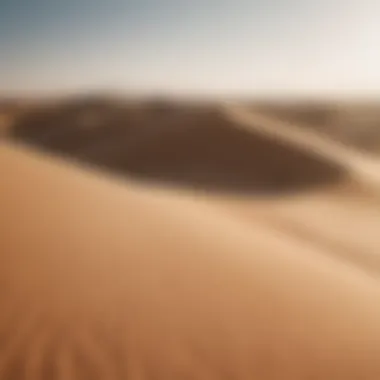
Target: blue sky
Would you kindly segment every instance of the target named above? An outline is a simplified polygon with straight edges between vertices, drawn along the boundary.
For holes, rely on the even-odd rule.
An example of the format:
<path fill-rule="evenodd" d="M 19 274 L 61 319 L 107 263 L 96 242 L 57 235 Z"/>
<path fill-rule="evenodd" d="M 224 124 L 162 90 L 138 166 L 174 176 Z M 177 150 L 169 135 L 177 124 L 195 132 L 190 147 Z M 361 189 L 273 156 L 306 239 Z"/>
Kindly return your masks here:
<path fill-rule="evenodd" d="M 168 94 L 195 95 L 229 94 L 269 96 L 273 95 L 320 96 L 330 95 L 380 96 L 380 2 L 373 0 L 114 0 L 0 0 L 0 92 L 21 93 L 50 93 L 108 89 L 145 94 L 163 92 Z"/>

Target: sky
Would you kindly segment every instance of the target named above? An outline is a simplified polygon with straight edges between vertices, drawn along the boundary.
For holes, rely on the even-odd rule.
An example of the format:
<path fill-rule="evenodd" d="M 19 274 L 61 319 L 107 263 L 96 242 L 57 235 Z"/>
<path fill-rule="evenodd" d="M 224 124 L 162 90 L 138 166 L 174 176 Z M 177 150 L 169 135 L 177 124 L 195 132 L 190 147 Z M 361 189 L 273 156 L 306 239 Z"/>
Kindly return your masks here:
<path fill-rule="evenodd" d="M 375 0 L 113 0 L 0 0 L 0 93 L 21 94 L 41 94 L 109 90 L 141 94 L 194 95 L 289 96 L 352 96 L 380 97 L 380 2 Z"/>

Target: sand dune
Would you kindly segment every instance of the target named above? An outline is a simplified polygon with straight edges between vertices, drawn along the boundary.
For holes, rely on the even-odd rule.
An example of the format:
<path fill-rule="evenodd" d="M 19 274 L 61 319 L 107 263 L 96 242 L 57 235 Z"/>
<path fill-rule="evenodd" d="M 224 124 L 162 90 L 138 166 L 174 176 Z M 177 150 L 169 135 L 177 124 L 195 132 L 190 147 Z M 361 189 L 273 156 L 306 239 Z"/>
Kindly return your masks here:
<path fill-rule="evenodd" d="M 213 379 L 379 379 L 380 373 L 378 359 L 380 352 L 380 307 L 377 301 L 380 295 L 380 262 L 377 226 L 380 222 L 373 167 L 354 152 L 314 138 L 299 139 L 298 135 L 282 129 L 282 123 L 252 114 L 242 118 L 239 109 L 159 104 L 134 106 L 100 100 L 90 101 L 75 100 L 46 109 L 42 107 L 19 118 L 10 129 L 11 138 L 44 150 L 44 154 L 10 142 L 2 143 L 0 150 L 0 169 L 6 180 L 0 190 L 0 207 L 5 218 L 0 219 L 1 266 L 0 271 L 0 309 L 5 311 L 0 318 L 0 379 L 169 379 L 176 378 Z M 106 177 L 108 171 L 122 176 Z"/>
<path fill-rule="evenodd" d="M 144 186 L 135 182 L 101 178 L 93 172 L 74 167 L 19 146 L 0 143 L 0 170 L 5 180 L 0 188 L 0 207 L 5 218 L 0 218 L 1 267 L 0 287 L 0 379 L 208 379 L 379 379 L 380 327 L 379 283 L 354 266 L 333 258 L 335 253 L 298 239 L 296 235 L 280 233 L 262 220 L 259 213 L 247 223 L 218 206 L 193 195 Z"/>
<path fill-rule="evenodd" d="M 125 175 L 130 175 L 147 180 L 217 192 L 228 192 L 252 194 L 277 194 L 298 191 L 338 182 L 345 178 L 346 173 L 339 164 L 320 156 L 312 156 L 307 151 L 289 146 L 273 139 L 241 129 L 224 114 L 222 110 L 215 107 L 203 107 L 176 106 L 163 108 L 144 106 L 140 108 L 126 107 L 105 103 L 72 102 L 47 111 L 40 110 L 34 114 L 29 114 L 13 126 L 12 133 L 13 138 Z"/>
<path fill-rule="evenodd" d="M 251 112 L 238 104 L 232 104 L 225 107 L 226 116 L 239 127 L 243 128 L 253 134 L 260 134 L 291 145 L 292 149 L 300 149 L 305 152 L 309 152 L 314 157 L 319 157 L 326 162 L 337 165 L 346 169 L 350 176 L 360 182 L 375 188 L 380 189 L 380 162 L 379 158 L 365 152 L 361 152 L 354 148 L 340 142 L 332 140 L 325 135 L 316 133 L 311 130 L 306 130 L 292 123 L 282 121 L 278 119 L 253 112 Z"/>
<path fill-rule="evenodd" d="M 257 102 L 254 104 L 247 104 L 250 108 L 254 109 L 262 114 L 295 123 L 305 129 L 317 130 L 323 134 L 327 134 L 330 138 L 356 148 L 361 151 L 378 155 L 379 151 L 379 128 L 378 128 L 380 116 L 378 101 L 360 100 L 346 100 L 324 101 L 320 102 L 312 101 L 288 101 L 281 101 Z"/>
<path fill-rule="evenodd" d="M 328 162 L 339 163 L 340 167 L 344 169 L 347 175 L 346 180 L 337 185 L 297 195 L 290 199 L 282 197 L 271 203 L 265 203 L 261 209 L 272 225 L 277 225 L 286 230 L 323 247 L 330 247 L 340 258 L 359 266 L 367 272 L 379 278 L 380 272 L 380 263 L 378 229 L 380 222 L 379 199 L 380 187 L 380 161 L 375 157 L 356 150 L 351 147 L 333 141 L 310 131 L 305 131 L 293 124 L 284 123 L 277 119 L 266 117 L 256 113 L 249 112 L 238 105 L 225 108 L 226 115 L 239 127 L 253 134 L 257 133 L 288 144 L 289 148 L 297 147 L 311 155 L 324 158 Z M 252 209 L 252 199 L 238 204 L 237 210 L 240 215 L 244 209 L 243 215 L 250 214 L 257 212 L 257 205 Z"/>

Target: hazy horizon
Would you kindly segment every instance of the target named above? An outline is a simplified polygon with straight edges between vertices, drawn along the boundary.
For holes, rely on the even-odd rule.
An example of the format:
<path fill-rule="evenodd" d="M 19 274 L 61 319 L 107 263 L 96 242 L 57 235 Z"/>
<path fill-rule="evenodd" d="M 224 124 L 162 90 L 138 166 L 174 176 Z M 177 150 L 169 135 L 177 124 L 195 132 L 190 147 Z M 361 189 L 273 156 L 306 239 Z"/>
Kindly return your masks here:
<path fill-rule="evenodd" d="M 380 54 L 377 50 L 377 38 L 380 34 L 380 25 L 377 20 L 380 13 L 380 4 L 367 0 L 324 0 L 316 1 L 282 0 L 267 1 L 261 0 L 195 0 L 191 1 L 171 0 L 108 0 L 68 0 L 57 3 L 46 0 L 0 0 L 0 93 L 15 95 L 55 94 L 106 90 L 139 95 L 162 94 L 170 96 L 209 96 L 216 95 L 269 97 L 273 96 L 320 97 L 380 97 Z"/>

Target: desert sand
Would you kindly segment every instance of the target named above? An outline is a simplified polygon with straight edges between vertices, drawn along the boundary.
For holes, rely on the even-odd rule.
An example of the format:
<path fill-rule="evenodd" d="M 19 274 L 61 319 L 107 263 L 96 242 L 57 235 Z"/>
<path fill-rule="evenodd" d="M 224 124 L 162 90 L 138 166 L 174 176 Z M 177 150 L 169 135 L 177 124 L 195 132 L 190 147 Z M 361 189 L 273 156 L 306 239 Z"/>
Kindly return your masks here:
<path fill-rule="evenodd" d="M 343 379 L 380 379 L 380 281 L 377 198 L 376 191 L 352 178 L 342 163 L 308 154 L 301 149 L 226 125 L 213 125 L 216 116 L 202 113 L 191 126 L 175 129 L 166 127 L 175 121 L 166 120 L 158 130 L 151 127 L 137 129 L 114 127 L 115 138 L 107 144 L 106 131 L 101 128 L 95 131 L 100 137 L 93 141 L 94 128 L 52 131 L 54 120 L 38 131 L 19 124 L 13 138 L 0 143 L 0 169 L 3 179 L 0 189 L 0 231 L 1 260 L 0 273 L 0 379 L 264 379 Z M 194 128 L 207 120 L 208 129 Z"/>

